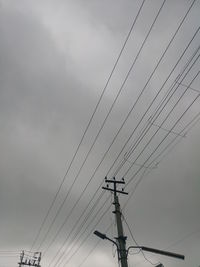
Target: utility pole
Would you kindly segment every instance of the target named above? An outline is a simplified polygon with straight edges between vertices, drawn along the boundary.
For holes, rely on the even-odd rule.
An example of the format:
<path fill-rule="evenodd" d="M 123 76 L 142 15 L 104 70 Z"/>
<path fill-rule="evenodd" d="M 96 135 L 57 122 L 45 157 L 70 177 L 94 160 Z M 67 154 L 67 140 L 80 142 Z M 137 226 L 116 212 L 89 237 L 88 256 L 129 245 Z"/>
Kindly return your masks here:
<path fill-rule="evenodd" d="M 108 180 L 106 176 L 105 181 L 107 183 L 107 187 L 101 187 L 104 189 L 109 191 L 114 192 L 114 200 L 113 205 L 115 206 L 115 210 L 112 212 L 115 214 L 117 226 L 118 236 L 116 239 L 118 241 L 116 242 L 108 237 L 104 234 L 96 230 L 94 233 L 97 236 L 102 239 L 105 239 L 111 242 L 116 245 L 118 254 L 118 259 L 121 263 L 121 267 L 128 267 L 128 264 L 127 257 L 130 249 L 139 249 L 145 251 L 162 255 L 179 259 L 184 260 L 185 256 L 183 255 L 171 252 L 153 248 L 144 246 L 130 246 L 127 250 L 126 247 L 126 241 L 127 237 L 125 235 L 124 237 L 121 215 L 121 211 L 117 193 L 124 194 L 129 194 L 123 191 L 125 190 L 117 190 L 117 185 L 120 184 L 125 184 L 123 177 L 122 180 L 118 182 L 114 177 L 113 180 Z M 157 263 L 159 264 L 154 267 L 164 267 L 162 263 Z M 109 183 L 113 184 L 113 188 L 109 188 Z"/>
<path fill-rule="evenodd" d="M 114 192 L 114 200 L 113 205 L 115 206 L 115 210 L 113 212 L 115 215 L 116 219 L 118 236 L 116 239 L 117 239 L 118 247 L 119 252 L 118 250 L 119 259 L 121 263 L 121 267 L 128 267 L 127 257 L 126 242 L 127 237 L 125 235 L 124 237 L 122 221 L 121 216 L 122 215 L 121 211 L 118 197 L 117 193 L 122 194 L 129 194 L 125 192 L 124 193 L 123 188 L 120 192 L 120 190 L 117 190 L 117 185 L 120 184 L 125 184 L 125 182 L 123 178 L 121 181 L 117 181 L 114 177 L 113 180 L 108 180 L 106 177 L 105 180 L 106 184 L 107 182 L 107 187 L 102 187 L 103 189 L 108 190 Z M 113 184 L 113 188 L 109 188 L 109 184 Z"/>
<path fill-rule="evenodd" d="M 19 267 L 26 266 L 28 266 L 41 267 L 40 263 L 41 259 L 41 252 L 32 252 L 26 251 L 28 252 L 22 251 L 20 255 L 20 262 L 18 263 L 19 265 Z"/>

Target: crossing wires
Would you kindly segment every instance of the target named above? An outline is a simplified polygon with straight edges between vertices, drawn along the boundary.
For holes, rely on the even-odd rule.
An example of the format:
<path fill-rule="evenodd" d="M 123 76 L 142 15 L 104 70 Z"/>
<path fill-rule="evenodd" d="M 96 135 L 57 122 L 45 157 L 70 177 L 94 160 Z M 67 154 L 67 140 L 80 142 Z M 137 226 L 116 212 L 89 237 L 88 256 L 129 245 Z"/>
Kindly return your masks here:
<path fill-rule="evenodd" d="M 141 46 L 140 47 L 126 75 L 124 80 L 121 85 L 112 105 L 106 117 L 103 122 L 99 131 L 96 136 L 94 141 L 91 146 L 89 151 L 86 156 L 84 161 L 79 170 L 77 175 L 75 179 L 79 176 L 80 172 L 88 157 L 90 152 L 94 145 L 107 120 L 107 119 L 113 108 L 122 90 L 123 89 L 128 78 L 143 48 L 146 43 L 149 36 L 163 8 L 166 1 L 163 1 L 162 4 L 158 10 L 158 11 L 143 41 Z M 85 192 L 88 186 L 94 177 L 99 167 L 103 161 L 106 155 L 113 144 L 119 133 L 130 115 L 137 103 L 141 97 L 144 90 L 143 90 L 138 97 L 133 106 L 131 110 L 125 119 L 123 123 L 114 138 L 106 152 L 95 170 L 95 171 L 86 185 L 81 194 L 73 206 L 63 223 L 54 236 L 54 237 L 48 246 L 45 252 L 47 251 L 55 240 L 58 235 L 66 223 L 69 217 L 72 213 L 78 203 Z M 47 232 L 48 233 L 50 230 L 55 220 L 53 220 Z M 47 234 L 46 235 L 40 245 L 40 247 L 46 238 Z"/>
<path fill-rule="evenodd" d="M 116 60 L 114 65 L 108 78 L 98 101 L 92 114 L 84 132 L 80 141 L 73 156 L 71 161 L 63 178 L 54 197 L 46 214 L 41 224 L 35 237 L 30 250 L 32 250 L 36 243 L 44 226 L 51 211 L 57 198 L 66 179 L 70 169 L 76 157 L 85 137 L 88 130 L 94 117 L 99 106 L 101 101 L 115 70 L 124 50 L 129 39 L 133 31 L 135 25 L 146 0 L 143 0 L 135 17 L 128 33 L 126 37 L 123 45 Z M 57 213 L 58 214 L 65 202 L 66 198 L 67 198 L 69 193 L 68 192 Z M 74 184 L 76 179 L 75 179 L 72 185 Z M 71 190 L 67 191 L 70 192 L 70 191 Z"/>
<path fill-rule="evenodd" d="M 143 164 L 143 166 L 144 166 L 144 165 Z"/>
<path fill-rule="evenodd" d="M 179 119 L 183 119 L 182 118 L 191 107 L 198 98 L 200 96 L 198 95 L 186 109 L 182 114 L 178 120 L 177 119 L 176 124 L 181 120 Z M 152 152 L 148 159 L 150 159 L 152 157 L 153 153 Z M 157 149 L 160 145 L 161 144 L 160 142 L 156 148 L 156 151 Z M 194 78 L 193 81 L 198 75 L 198 73 L 197 73 Z M 164 151 L 161 152 L 163 153 L 165 152 L 165 148 Z M 154 159 L 151 163 L 156 160 Z M 142 165 L 140 168 L 141 171 L 142 167 Z M 130 182 L 131 181 L 133 180 L 129 180 L 129 184 Z M 75 255 L 75 251 L 74 253 L 72 255 Z M 197 118 L 195 115 L 195 119 Z M 188 123 L 187 128 L 189 125 Z M 179 136 L 180 138 L 180 135 L 176 135 Z M 69 257 L 71 258 L 73 256 Z M 190 124 L 192 123 L 191 121 Z M 68 258 L 68 260 L 67 263 L 69 260 Z"/>

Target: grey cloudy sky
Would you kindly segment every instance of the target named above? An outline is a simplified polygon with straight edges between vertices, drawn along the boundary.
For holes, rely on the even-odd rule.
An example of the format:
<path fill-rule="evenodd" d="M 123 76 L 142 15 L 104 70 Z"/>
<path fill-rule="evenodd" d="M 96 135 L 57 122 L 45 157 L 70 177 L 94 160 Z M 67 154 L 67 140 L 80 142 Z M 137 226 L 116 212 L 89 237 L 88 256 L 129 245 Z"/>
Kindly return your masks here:
<path fill-rule="evenodd" d="M 42 266 L 60 267 L 93 266 L 118 266 L 114 249 L 109 242 L 102 241 L 96 246 L 98 240 L 92 233 L 94 229 L 105 232 L 113 239 L 116 234 L 110 196 L 107 192 L 101 197 L 102 190 L 100 185 L 107 174 L 110 179 L 115 175 L 119 179 L 124 176 L 130 197 L 121 196 L 120 200 L 125 218 L 135 238 L 139 244 L 172 251 L 186 255 L 185 262 L 146 253 L 147 258 L 155 263 L 159 261 L 170 267 L 195 267 L 200 265 L 199 251 L 200 247 L 200 216 L 199 212 L 200 194 L 200 144 L 199 140 L 200 126 L 198 122 L 200 109 L 199 89 L 200 1 L 182 0 L 145 0 L 121 57 L 104 93 L 74 160 L 72 159 L 105 86 L 109 76 L 133 22 L 142 4 L 142 0 L 106 1 L 88 0 L 84 1 L 44 0 L 0 0 L 0 145 L 1 149 L 0 172 L 0 267 L 17 266 L 20 250 L 42 250 Z M 141 254 L 129 255 L 129 266 L 151 266 Z M 66 172 L 70 165 L 72 163 L 54 204 L 40 232 L 38 232 Z M 124 220 L 124 230 L 127 237 L 127 246 L 135 244 Z M 125 78 L 134 61 L 133 67 L 125 83 Z M 160 8 L 160 12 L 148 35 L 151 26 L 158 13 Z M 89 203 L 87 211 L 81 215 Z"/>

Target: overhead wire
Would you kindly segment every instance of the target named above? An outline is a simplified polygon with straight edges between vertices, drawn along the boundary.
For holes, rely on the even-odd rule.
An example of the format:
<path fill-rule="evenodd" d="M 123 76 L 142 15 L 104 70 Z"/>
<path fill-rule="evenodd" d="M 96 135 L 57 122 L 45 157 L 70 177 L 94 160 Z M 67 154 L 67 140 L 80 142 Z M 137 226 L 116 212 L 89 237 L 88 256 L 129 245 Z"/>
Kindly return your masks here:
<path fill-rule="evenodd" d="M 171 76 L 177 66 L 183 57 L 185 53 L 189 47 L 196 36 L 200 29 L 200 27 L 198 27 L 198 28 L 190 41 L 183 52 L 174 66 L 170 72 L 167 78 L 158 92 L 152 101 L 148 108 L 145 112 L 142 117 L 137 124 L 129 138 L 118 155 L 113 165 L 111 166 L 113 167 L 115 163 L 118 159 L 121 153 L 124 149 L 127 144 L 130 140 L 140 124 L 152 106 L 154 102 L 163 89 L 165 85 Z M 163 58 L 170 45 L 172 42 L 172 41 L 178 32 L 178 31 L 182 25 L 190 11 L 195 1 L 193 1 L 192 4 L 183 18 L 176 31 L 173 36 L 162 55 L 161 58 Z M 159 61 L 151 74 L 148 80 L 148 82 L 150 81 L 150 77 L 152 77 L 161 61 L 160 59 Z M 145 87 L 145 89 L 148 84 L 147 82 L 144 87 Z M 115 177 L 115 174 L 114 175 Z"/>
<path fill-rule="evenodd" d="M 99 213 L 100 213 L 101 209 L 104 208 L 104 207 L 108 201 L 110 197 L 109 195 L 104 201 L 100 208 L 98 210 L 93 217 L 88 223 L 86 227 L 85 226 L 85 230 L 81 233 L 81 230 L 91 215 L 91 212 L 89 216 L 86 216 L 85 220 L 82 223 L 77 230 L 74 236 L 73 237 L 73 241 L 72 243 L 76 240 L 77 243 L 83 235 L 84 235 L 87 230 L 90 225 L 91 227 L 92 222 L 97 218 Z M 66 252 L 66 250 L 62 252 L 62 253 L 59 257 L 54 265 L 55 266 L 57 265 Z M 61 251 L 65 245 L 69 237 L 69 235 L 64 241 L 59 251 Z M 57 253 L 54 257 L 53 259 L 48 266 L 50 266 L 52 264 L 56 257 L 59 253 Z M 104 191 L 102 191 L 102 193 L 99 197 L 97 202 L 101 199 L 104 193 Z M 70 247 L 69 252 L 73 249 L 73 246 Z M 76 239 L 78 235 L 79 234 L 80 234 L 77 240 Z M 112 207 L 111 206 L 110 204 L 108 208 Z M 97 205 L 95 203 L 93 207 Z M 95 227 L 97 225 L 96 223 Z M 107 208 L 106 210 L 108 210 Z M 101 219 L 101 216 L 100 217 Z M 99 221 L 98 222 L 99 224 Z"/>
<path fill-rule="evenodd" d="M 39 237 L 43 227 L 51 211 L 63 185 L 74 161 L 81 146 L 87 132 L 95 115 L 98 108 L 105 92 L 111 79 L 119 61 L 123 52 L 130 37 L 134 27 L 136 23 L 144 4 L 146 0 L 143 0 L 135 17 L 128 33 L 126 37 L 122 47 L 117 58 L 109 76 L 104 87 L 102 92 L 88 123 L 84 132 L 78 145 L 70 163 L 64 176 L 59 186 L 48 210 L 43 220 L 35 237 L 30 250 L 32 250 Z"/>
<path fill-rule="evenodd" d="M 186 111 L 183 113 L 184 114 Z"/>
<path fill-rule="evenodd" d="M 200 117 L 200 112 L 193 117 L 193 119 L 182 129 L 181 133 L 182 133 L 187 129 L 186 133 L 188 134 L 192 129 L 192 128 L 196 126 L 197 123 L 199 123 Z M 82 262 L 78 267 L 82 266 L 84 263 L 95 249 L 100 242 L 99 240 L 87 255 Z M 179 141 L 183 139 L 178 136 L 176 136 L 168 145 L 168 147 L 161 152 L 160 153 L 154 160 L 156 161 L 159 156 L 165 152 L 178 137 Z M 200 229 L 199 228 L 194 231 L 193 231 L 172 245 L 181 242 L 192 235 L 200 231 Z M 165 157 L 172 151 L 178 143 L 177 141 L 168 151 L 162 158 L 159 162 L 163 161 L 164 157 Z M 131 194 L 127 201 L 125 203 L 122 209 L 123 211 L 124 209 L 132 197 L 135 192 L 136 188 L 134 186 L 134 189 Z M 153 171 L 152 169 L 147 172 L 145 169 L 144 172 L 140 177 L 140 178 L 144 176 L 146 172 L 146 176 L 148 176 L 149 173 Z M 135 244 L 136 242 L 138 241 L 134 240 Z M 188 127 L 189 125 L 189 129 Z"/>
<path fill-rule="evenodd" d="M 170 140 L 172 141 L 166 145 L 156 157 L 152 160 L 151 165 L 154 161 L 155 162 L 158 164 L 160 164 L 167 155 L 179 144 L 182 139 L 178 136 L 175 136 L 174 139 Z M 198 113 L 197 113 L 191 121 L 182 129 L 180 133 L 183 133 L 188 134 L 191 129 L 200 121 L 200 112 Z M 144 177 L 142 174 L 136 183 L 133 189 L 131 190 L 132 192 L 129 197 L 126 204 L 124 205 L 126 206 L 129 200 L 129 198 L 133 198 L 132 197 L 135 192 L 141 181 Z M 164 154 L 161 159 L 160 156 L 163 154 Z M 189 126 L 190 126 L 189 129 L 187 129 L 188 127 Z M 167 151 L 165 154 L 163 153 L 166 151 Z M 186 128 L 187 130 L 185 133 Z M 149 173 L 146 175 L 147 176 Z M 158 160 L 159 158 L 159 162 Z"/>
<path fill-rule="evenodd" d="M 191 106 L 192 104 L 194 103 L 192 103 L 191 103 L 188 108 L 184 111 L 182 115 L 179 119 L 178 121 L 177 119 L 177 123 L 180 119 L 180 118 L 184 117 L 183 116 Z M 192 101 L 194 102 L 196 100 Z"/>
<path fill-rule="evenodd" d="M 145 165 L 148 161 L 149 157 L 153 155 L 168 136 L 169 135 L 171 130 L 173 130 L 178 123 L 193 104 L 199 97 L 200 95 L 198 94 L 191 103 L 185 111 L 174 124 L 169 131 L 158 145 L 153 151 L 150 155 L 145 161 L 143 164 Z M 174 109 L 182 98 L 188 89 L 189 88 L 186 88 L 177 102 L 174 106 L 173 109 L 174 111 Z M 132 176 L 132 177 L 128 182 L 126 185 L 127 186 L 134 178 L 142 167 Z M 200 72 L 199 70 L 193 79 L 190 83 L 191 85 L 193 82 L 198 76 Z M 149 139 L 152 140 L 154 138 L 155 134 Z M 136 159 L 137 160 L 141 154 L 141 152 L 140 152 Z M 128 171 L 130 171 L 131 167 L 129 167 Z M 144 148 L 143 147 L 142 151 L 146 150 Z M 170 117 L 168 116 L 168 114 L 166 118 Z M 145 145 L 145 147 L 146 149 L 147 145 Z M 155 132 L 157 133 L 157 132 L 159 129 Z M 128 173 L 126 170 L 126 174 Z M 163 120 L 166 121 L 166 120 L 167 119 Z M 162 122 L 161 126 L 163 124 Z M 150 142 L 146 143 L 149 144 L 149 143 Z M 171 115 L 171 110 L 170 113 Z M 133 165 L 132 163 L 131 165 Z"/>
<path fill-rule="evenodd" d="M 162 111 L 168 103 L 169 101 L 177 90 L 178 90 L 179 86 L 178 84 L 174 90 L 174 88 L 176 84 L 175 82 L 171 88 L 170 87 L 169 93 L 173 92 L 172 93 L 171 95 L 167 94 L 164 98 L 164 100 L 161 100 L 161 104 L 158 105 L 159 108 L 157 108 L 154 114 L 150 117 L 151 119 L 151 123 L 147 124 L 145 130 L 144 128 L 142 133 L 140 133 L 139 138 L 135 141 L 133 146 L 131 147 L 130 151 L 126 153 L 126 159 L 123 159 L 123 160 L 120 167 L 121 168 L 126 161 L 135 150 L 137 148 L 141 141 L 148 132 L 157 118 L 158 118 Z M 126 172 L 124 173 L 125 177 L 140 156 L 148 146 L 153 139 L 156 135 L 160 129 L 159 127 L 157 130 L 145 146 L 137 157 Z M 192 65 L 189 69 L 185 74 L 181 81 L 183 81 L 191 69 L 199 58 L 200 55 L 198 55 L 198 56 L 195 60 Z M 170 110 L 170 111 L 160 126 L 162 127 L 162 126 L 172 112 L 174 110 Z M 174 109 L 187 91 L 189 87 L 183 92 L 182 96 L 173 109 Z M 199 48 L 199 49 L 195 51 L 194 56 L 199 51 L 200 47 Z M 115 176 L 118 171 L 118 168 L 113 175 Z M 173 131 L 170 128 L 169 132 Z M 185 70 L 184 68 L 183 72 L 183 74 Z M 165 105 L 164 103 L 165 101 Z M 160 108 L 160 112 L 159 110 Z M 158 111 L 158 115 L 157 113 Z"/>
<path fill-rule="evenodd" d="M 96 243 L 89 252 L 83 260 L 78 266 L 79 267 L 81 267 L 88 258 L 90 256 L 100 243 L 101 241 L 101 239 L 98 239 L 98 241 Z M 113 225 L 110 224 L 108 228 L 107 226 L 107 230 L 106 228 L 105 233 L 107 233 L 111 227 Z"/>
<path fill-rule="evenodd" d="M 127 73 L 125 78 L 115 98 L 113 103 L 106 116 L 91 146 L 77 174 L 75 180 L 77 179 L 89 155 L 91 151 L 107 120 L 122 90 L 139 56 L 156 22 L 166 1 L 167 0 L 164 0 L 157 13 L 156 17 L 155 17 L 147 34 L 137 54 Z M 45 240 L 53 225 L 62 207 L 57 211 L 57 212 L 44 237 L 38 248 L 39 249 L 40 249 Z M 93 177 L 92 176 L 82 192 L 80 196 L 69 213 L 71 215 L 78 202 L 79 202 L 81 198 L 85 192 Z M 55 236 L 57 236 L 63 227 L 66 222 L 66 219 L 64 222 L 56 233 Z M 63 206 L 65 201 L 66 201 L 67 197 L 65 197 L 65 198 L 61 205 Z M 139 97 L 141 97 L 142 94 L 141 93 Z M 55 237 L 52 239 L 55 240 Z M 66 217 L 69 218 L 69 217 L 70 216 Z M 99 163 L 99 165 L 98 168 L 100 165 Z"/>
<path fill-rule="evenodd" d="M 186 110 L 183 114 L 182 117 L 184 115 L 187 110 L 186 108 Z M 189 107 L 188 106 L 188 108 L 189 108 Z"/>
<path fill-rule="evenodd" d="M 48 266 L 50 266 L 56 258 L 58 255 L 62 250 L 70 237 L 80 221 L 80 220 L 83 216 L 86 211 L 87 207 L 83 210 L 83 211 L 79 217 L 79 218 L 74 225 L 70 232 L 67 236 L 62 243 L 62 244 L 57 252 L 52 259 Z M 99 202 L 103 195 L 103 192 L 101 192 L 101 193 L 90 210 L 89 213 L 87 213 L 83 221 L 79 227 L 78 228 L 76 232 L 77 234 L 77 232 L 79 233 L 81 229 L 86 222 L 89 218 L 97 206 Z M 76 237 L 76 233 L 75 235 L 73 238 L 73 241 Z M 63 252 L 62 255 L 64 254 Z"/>
<path fill-rule="evenodd" d="M 200 120 L 200 112 L 193 117 L 193 118 L 182 130 L 180 133 L 184 133 L 186 131 L 187 134 L 193 129 Z M 94 246 L 87 255 L 78 267 L 81 267 L 84 263 L 94 251 L 97 247 L 100 242 L 100 240 L 98 240 Z M 154 160 L 157 161 L 158 158 L 173 144 L 176 139 L 182 140 L 183 139 L 179 137 L 181 136 L 176 136 L 165 149 L 162 150 L 159 154 Z M 194 231 L 191 232 L 177 242 L 177 245 L 180 241 L 181 242 L 192 235 L 193 235 L 200 231 L 200 229 L 199 228 Z M 129 197 L 123 206 L 122 211 L 123 211 L 132 197 L 135 192 L 136 188 L 135 186 L 132 190 L 131 195 L 130 193 Z M 175 143 L 164 155 L 160 161 L 161 162 L 171 151 L 171 150 L 175 148 L 179 142 L 175 142 Z M 149 169 L 148 172 L 145 169 L 144 171 L 140 177 L 148 176 L 149 173 L 153 171 L 153 169 Z M 172 244 L 172 245 L 176 245 L 176 242 Z M 135 242 L 136 244 L 136 240 L 134 240 Z M 171 247 L 167 247 L 167 249 L 169 248 Z M 112 225 L 108 226 L 111 227 L 111 226 Z"/>
<path fill-rule="evenodd" d="M 133 234 L 127 221 L 127 220 L 123 214 L 122 215 L 123 219 L 125 223 L 132 238 L 136 245 L 136 246 L 140 247 L 140 246 L 136 240 Z M 140 251 L 142 254 L 145 260 L 150 263 L 150 264 L 154 266 L 159 264 L 160 262 L 153 263 L 152 261 L 147 258 L 143 250 L 141 249 Z"/>
<path fill-rule="evenodd" d="M 127 80 L 134 65 L 138 57 L 141 50 L 140 50 L 137 55 L 134 62 L 129 70 L 129 71 L 122 86 L 120 88 L 117 95 L 114 100 L 114 101 L 109 110 L 93 142 L 82 164 L 72 184 L 69 189 L 67 194 L 61 204 L 55 215 L 53 220 L 48 228 L 48 229 L 39 246 L 38 248 L 39 250 L 46 239 L 57 217 L 65 203 L 71 191 L 81 172 L 97 140 L 108 118 L 124 86 L 126 81 Z M 131 28 L 131 32 L 133 28 L 141 11 L 142 8 L 145 1 L 143 1 L 138 12 L 136 17 Z M 86 186 L 81 196 L 83 195 L 85 191 L 92 179 L 91 179 Z M 80 198 L 79 198 L 75 205 L 74 206 L 79 202 Z M 70 214 L 72 213 L 71 211 Z M 130 37 L 130 34 L 129 35 Z"/>
<path fill-rule="evenodd" d="M 76 249 L 73 253 L 67 260 L 64 264 L 64 265 L 68 264 L 68 263 L 71 259 L 78 251 L 81 247 L 88 239 L 91 234 L 92 234 L 96 227 L 101 221 L 105 215 L 109 210 L 111 206 L 110 203 L 109 205 L 103 213 L 99 216 L 100 218 L 98 220 L 89 232 L 90 233 L 86 236 L 85 237 L 79 244 Z M 108 203 L 107 199 L 104 203 L 106 203 L 104 204 Z M 58 266 L 60 266 L 61 263 L 60 262 Z M 88 226 L 89 228 L 89 223 Z"/>
<path fill-rule="evenodd" d="M 118 172 L 119 170 L 124 164 L 137 147 L 140 143 L 141 141 L 144 137 L 149 131 L 157 118 L 158 118 L 162 111 L 168 103 L 179 87 L 178 85 L 174 90 L 174 88 L 177 84 L 177 78 L 176 78 L 172 85 L 169 89 L 167 93 L 160 102 L 157 107 L 153 115 L 151 115 L 149 119 L 147 124 L 146 124 L 145 128 L 142 129 L 138 138 L 134 143 L 128 152 L 127 151 L 125 157 L 122 161 L 120 165 L 113 175 L 114 177 Z M 197 53 L 200 49 L 200 47 L 198 47 L 198 48 L 193 55 L 192 60 L 194 59 Z M 192 63 L 190 62 L 192 61 L 188 61 L 183 71 L 182 70 L 182 74 L 184 73 L 188 66 L 188 62 Z M 184 79 L 190 70 L 190 68 L 186 73 L 182 79 L 182 82 Z M 159 126 L 158 130 L 161 128 L 164 123 L 164 122 Z M 198 57 L 195 61 L 192 66 L 194 65 L 197 60 L 198 60 L 199 56 Z M 163 86 L 166 82 L 166 79 L 165 81 L 161 88 L 163 88 Z M 136 159 L 133 164 L 132 164 L 133 166 L 136 162 Z M 180 74 L 177 77 L 181 77 Z M 171 95 L 170 97 L 170 93 L 172 93 Z M 157 131 L 154 136 L 156 135 Z M 150 139 L 149 144 L 151 141 Z M 168 118 L 167 116 L 166 120 Z M 187 91 L 186 89 L 185 92 Z M 169 116 L 171 113 L 170 111 L 170 113 Z M 165 101 L 165 105 L 164 103 Z M 160 108 L 160 112 L 159 110 Z"/>

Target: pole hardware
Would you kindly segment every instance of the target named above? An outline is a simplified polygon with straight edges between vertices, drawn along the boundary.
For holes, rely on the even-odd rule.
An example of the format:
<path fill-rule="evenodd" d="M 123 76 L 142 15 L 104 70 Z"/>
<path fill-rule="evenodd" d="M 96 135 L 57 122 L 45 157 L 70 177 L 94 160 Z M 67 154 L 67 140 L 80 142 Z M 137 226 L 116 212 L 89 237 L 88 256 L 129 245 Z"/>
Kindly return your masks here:
<path fill-rule="evenodd" d="M 142 246 L 130 246 L 127 251 L 129 251 L 129 249 L 134 248 L 138 248 L 144 251 L 150 252 L 166 256 L 171 257 L 172 257 L 183 260 L 185 259 L 185 256 L 180 254 L 175 253 L 167 251 L 165 251 L 153 248 Z"/>
<path fill-rule="evenodd" d="M 126 241 L 127 237 L 125 235 L 124 237 L 121 215 L 122 215 L 119 202 L 117 193 L 120 194 L 129 194 L 126 192 L 124 192 L 124 189 L 120 190 L 117 190 L 117 186 L 118 184 L 122 185 L 126 184 L 123 177 L 121 181 L 116 181 L 115 177 L 111 180 L 106 178 L 105 176 L 105 181 L 108 185 L 105 187 L 101 187 L 105 190 L 106 190 L 110 191 L 114 193 L 114 200 L 113 204 L 115 208 L 113 212 L 115 214 L 117 229 L 118 237 L 115 238 L 117 242 L 116 242 L 108 237 L 104 234 L 98 231 L 94 231 L 94 234 L 98 236 L 99 238 L 108 240 L 111 242 L 117 247 L 118 259 L 121 263 L 121 267 L 128 267 L 128 253 L 131 248 L 139 248 L 140 250 L 147 251 L 153 253 L 160 254 L 165 256 L 172 257 L 183 260 L 185 259 L 185 256 L 183 255 L 167 251 L 152 248 L 144 246 L 131 246 L 126 249 Z M 164 267 L 162 263 L 159 263 L 159 264 L 154 267 Z M 113 184 L 113 188 L 109 188 L 109 184 Z"/>

